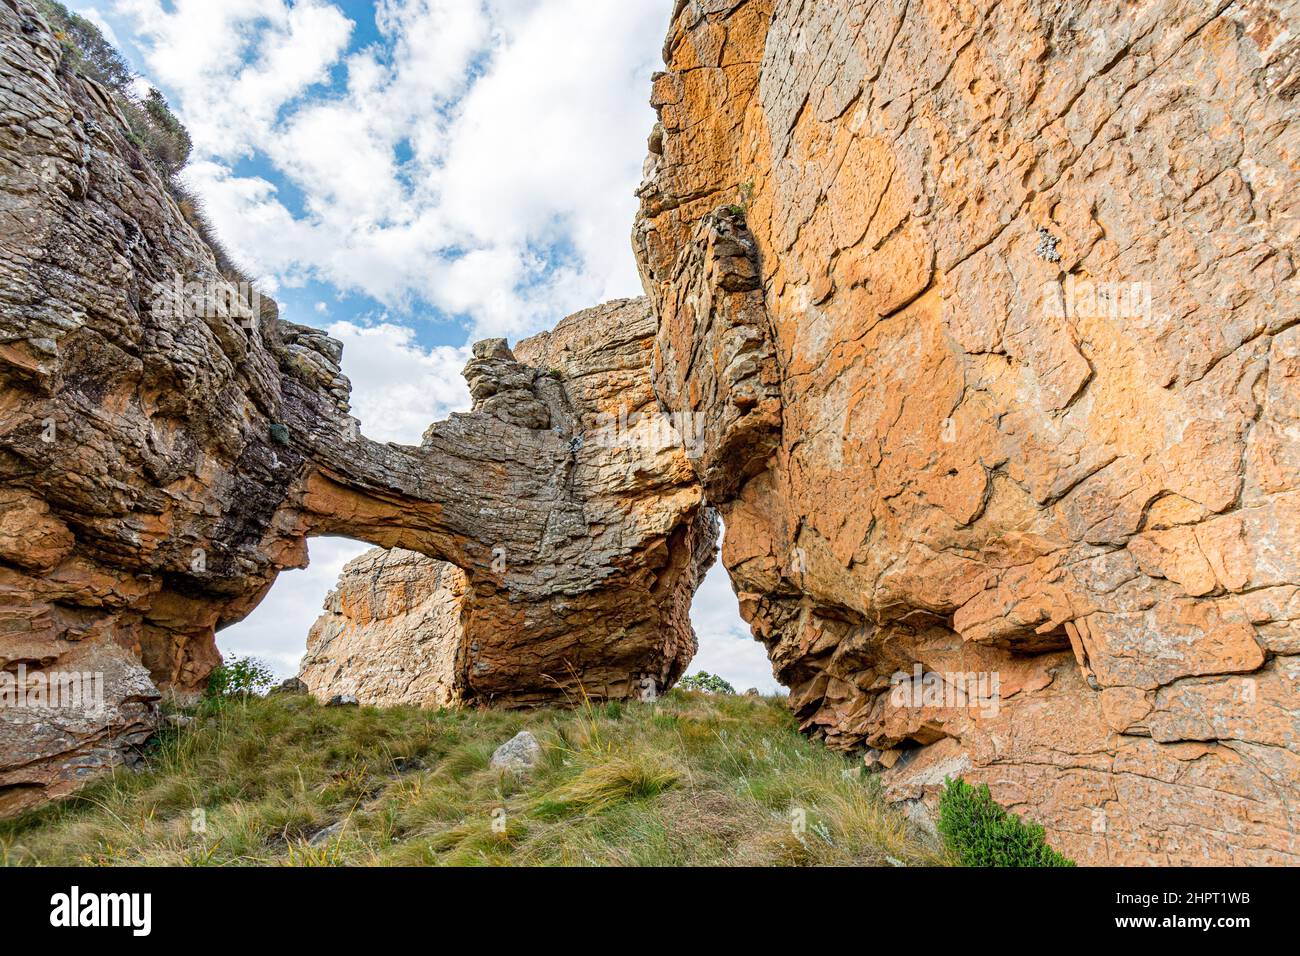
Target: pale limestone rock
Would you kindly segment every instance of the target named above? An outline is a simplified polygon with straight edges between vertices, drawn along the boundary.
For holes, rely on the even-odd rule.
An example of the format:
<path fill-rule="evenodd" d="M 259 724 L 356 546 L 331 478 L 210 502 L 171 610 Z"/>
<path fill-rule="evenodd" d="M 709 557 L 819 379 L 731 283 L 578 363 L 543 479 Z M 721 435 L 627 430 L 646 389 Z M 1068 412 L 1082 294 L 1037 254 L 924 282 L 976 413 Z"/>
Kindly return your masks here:
<path fill-rule="evenodd" d="M 520 773 L 532 770 L 542 758 L 542 749 L 535 737 L 528 731 L 522 731 L 495 750 L 490 761 L 490 769 Z"/>
<path fill-rule="evenodd" d="M 373 549 L 345 565 L 336 589 L 326 597 L 325 612 L 313 626 L 307 638 L 307 652 L 301 664 L 299 678 L 321 700 L 345 692 L 371 705 L 451 706 L 461 702 L 456 672 L 464 637 L 460 619 L 468 584 L 459 568 L 408 551 Z"/>

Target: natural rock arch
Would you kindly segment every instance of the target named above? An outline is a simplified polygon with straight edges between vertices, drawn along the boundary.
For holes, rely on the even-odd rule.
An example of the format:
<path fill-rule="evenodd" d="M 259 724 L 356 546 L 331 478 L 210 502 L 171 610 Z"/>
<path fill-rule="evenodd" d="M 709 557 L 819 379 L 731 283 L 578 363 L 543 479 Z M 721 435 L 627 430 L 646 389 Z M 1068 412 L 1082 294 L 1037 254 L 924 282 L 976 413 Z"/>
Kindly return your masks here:
<path fill-rule="evenodd" d="M 475 410 L 429 427 L 421 446 L 384 445 L 365 438 L 347 413 L 348 384 L 340 371 L 341 346 L 322 332 L 279 320 L 276 307 L 223 268 L 167 185 L 134 145 L 106 90 L 61 68 L 64 51 L 28 4 L 0 3 L 0 56 L 5 64 L 0 176 L 0 669 L 7 677 L 94 673 L 104 706 L 96 712 L 4 708 L 0 715 L 0 813 L 62 794 L 124 759 L 153 731 L 159 695 L 194 696 L 217 661 L 213 631 L 242 618 L 263 598 L 280 570 L 305 563 L 307 536 L 327 533 L 417 551 L 463 568 L 468 584 L 453 682 L 458 701 L 527 705 L 579 695 L 629 697 L 648 678 L 665 687 L 680 674 L 696 648 L 688 617 L 690 597 L 713 553 L 714 525 L 683 449 L 663 440 L 648 371 L 655 323 L 645 300 L 624 300 L 588 311 L 519 346 L 521 363 L 500 339 L 479 344 L 467 369 Z"/>
<path fill-rule="evenodd" d="M 502 339 L 480 342 L 466 370 L 475 410 L 430 427 L 419 450 L 372 444 L 357 460 L 378 465 L 370 472 L 349 471 L 347 447 L 312 450 L 314 467 L 304 480 L 298 515 L 318 534 L 338 534 L 452 564 L 466 575 L 458 604 L 456 669 L 438 703 L 490 702 L 511 707 L 552 701 L 635 696 L 649 681 L 662 690 L 678 678 L 696 650 L 688 615 L 690 600 L 715 552 L 715 526 L 682 445 L 661 420 L 651 387 L 649 367 L 655 324 L 644 299 L 615 302 L 571 316 L 553 330 L 521 342 L 516 351 L 531 364 L 520 364 Z"/>

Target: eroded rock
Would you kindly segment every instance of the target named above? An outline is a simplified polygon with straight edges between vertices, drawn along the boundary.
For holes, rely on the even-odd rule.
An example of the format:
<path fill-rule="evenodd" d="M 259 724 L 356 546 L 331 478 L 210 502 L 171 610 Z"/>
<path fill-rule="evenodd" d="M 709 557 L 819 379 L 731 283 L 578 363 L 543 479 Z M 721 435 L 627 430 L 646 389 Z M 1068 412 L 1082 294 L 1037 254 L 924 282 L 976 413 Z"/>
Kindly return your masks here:
<path fill-rule="evenodd" d="M 1085 863 L 1300 863 L 1300 723 L 1294 685 L 1300 563 L 1300 397 L 1296 284 L 1297 43 L 1283 28 L 1300 14 L 1295 2 L 1046 5 L 1035 0 L 961 7 L 910 3 L 678 2 L 652 99 L 658 114 L 634 236 L 645 287 L 660 317 L 658 390 L 671 411 L 702 415 L 700 475 L 728 530 L 722 554 L 746 615 L 807 730 L 842 748 L 864 748 L 894 801 L 931 808 L 947 774 L 989 783 L 996 799 L 1044 824 L 1054 844 Z"/>
<path fill-rule="evenodd" d="M 300 676 L 317 696 L 354 692 L 364 703 L 448 706 L 474 701 L 519 706 L 586 694 L 600 698 L 638 696 L 647 685 L 662 691 L 679 677 L 697 649 L 688 614 L 691 598 L 714 554 L 714 529 L 680 434 L 660 412 L 650 382 L 655 323 L 645 300 L 627 300 L 583 311 L 510 350 L 502 339 L 479 343 L 467 370 L 475 411 L 430 428 L 425 446 L 441 443 L 443 430 L 471 423 L 488 431 L 474 446 L 532 469 L 544 464 L 545 480 L 492 487 L 494 468 L 482 470 L 480 499 L 465 504 L 484 507 L 478 575 L 407 550 L 371 551 L 347 565 L 310 637 Z M 342 510 L 332 502 L 318 511 Z"/>
<path fill-rule="evenodd" d="M 627 444 L 627 414 L 656 409 L 648 377 L 654 323 L 644 299 L 610 303 L 513 352 L 501 340 L 479 344 L 467 369 L 476 408 L 431 426 L 418 447 L 376 443 L 362 436 L 348 413 L 348 382 L 340 372 L 341 346 L 320 331 L 278 320 L 276 306 L 223 270 L 171 191 L 132 143 L 109 95 L 69 70 L 63 49 L 28 3 L 0 1 L 0 609 L 0 671 L 11 684 L 35 685 L 56 674 L 89 672 L 104 706 L 0 708 L 0 814 L 64 794 L 132 756 L 157 723 L 160 697 L 196 697 L 218 660 L 213 631 L 247 616 L 283 569 L 305 566 L 309 535 L 344 535 L 458 567 L 462 589 L 447 699 L 517 706 L 639 694 L 644 680 L 670 685 L 695 651 L 687 613 L 691 593 L 713 555 L 714 521 L 681 447 Z M 443 690 L 394 684 L 379 693 L 436 698 Z M 582 440 L 598 415 L 614 423 L 605 443 Z M 361 689 L 320 690 L 323 670 L 308 674 L 325 697 L 368 697 Z"/>

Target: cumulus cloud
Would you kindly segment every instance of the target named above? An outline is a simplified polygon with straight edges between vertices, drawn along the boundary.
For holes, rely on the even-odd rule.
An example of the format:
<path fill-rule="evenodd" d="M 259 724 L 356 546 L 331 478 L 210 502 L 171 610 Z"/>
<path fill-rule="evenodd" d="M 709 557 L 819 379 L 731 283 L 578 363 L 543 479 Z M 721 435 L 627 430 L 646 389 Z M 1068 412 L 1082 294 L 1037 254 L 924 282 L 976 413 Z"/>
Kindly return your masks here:
<path fill-rule="evenodd" d="M 136 43 L 146 54 L 150 73 L 176 95 L 198 155 L 230 159 L 251 154 L 274 137 L 279 110 L 328 77 L 328 69 L 345 51 L 354 25 L 337 7 L 319 0 L 300 0 L 292 5 L 281 0 L 178 0 L 166 5 L 160 0 L 116 0 L 113 9 L 133 22 Z"/>
<path fill-rule="evenodd" d="M 466 319 L 472 335 L 527 334 L 548 326 L 568 312 L 640 289 L 628 239 L 646 134 L 654 118 L 646 100 L 669 10 L 663 0 L 630 0 L 596 4 L 574 0 L 381 0 L 374 15 L 381 42 L 349 51 L 353 22 L 324 0 L 230 0 L 220 5 L 204 0 L 117 0 L 115 10 L 133 21 L 150 70 L 172 93 L 195 138 L 195 161 L 186 175 L 234 255 L 254 271 L 291 285 L 314 278 L 403 309 L 423 303 Z M 236 172 L 236 160 L 256 156 L 303 197 L 302 209 L 284 199 L 276 182 Z"/>
<path fill-rule="evenodd" d="M 418 345 L 412 328 L 386 322 L 366 327 L 347 322 L 335 322 L 328 327 L 329 334 L 344 343 L 342 368 L 353 384 L 352 413 L 362 424 L 363 434 L 375 440 L 417 445 L 430 423 L 444 419 L 452 412 L 469 410 L 470 404 L 468 389 L 460 373 L 471 355 L 468 348 L 439 347 L 425 350 Z"/>

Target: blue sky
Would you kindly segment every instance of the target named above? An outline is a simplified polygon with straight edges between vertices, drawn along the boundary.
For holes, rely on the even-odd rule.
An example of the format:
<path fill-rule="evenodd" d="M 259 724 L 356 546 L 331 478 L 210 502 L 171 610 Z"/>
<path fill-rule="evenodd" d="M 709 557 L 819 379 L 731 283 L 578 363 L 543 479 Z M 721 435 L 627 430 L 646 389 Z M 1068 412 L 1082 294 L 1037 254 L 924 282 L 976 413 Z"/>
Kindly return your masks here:
<path fill-rule="evenodd" d="M 344 343 L 344 371 L 353 382 L 353 412 L 372 439 L 416 443 L 428 423 L 469 405 L 461 373 L 472 341 L 497 334 L 516 339 L 546 328 L 577 309 L 642 291 L 628 240 L 653 112 L 647 103 L 673 0 L 72 0 L 67 5 L 100 25 L 146 82 L 162 90 L 195 139 L 190 165 L 182 175 L 236 261 L 280 303 L 283 318 L 324 328 Z M 219 634 L 222 649 L 262 655 L 284 673 L 293 671 L 309 626 L 343 562 L 363 549 L 353 541 L 313 540 L 309 570 L 285 573 L 250 619 Z M 747 686 L 775 689 L 765 656 L 741 623 L 726 575 L 718 570 L 702 588 L 693 612 L 703 647 L 695 665 Z"/>

